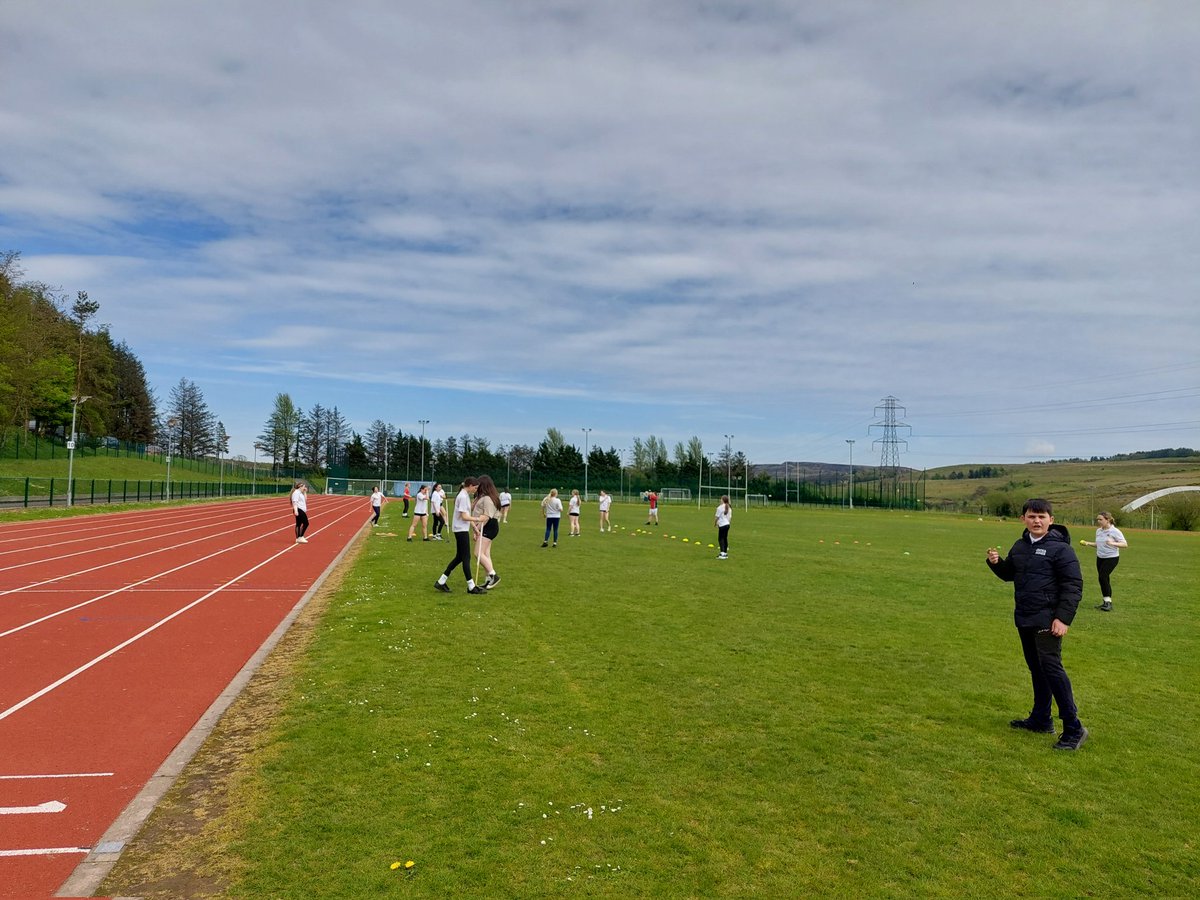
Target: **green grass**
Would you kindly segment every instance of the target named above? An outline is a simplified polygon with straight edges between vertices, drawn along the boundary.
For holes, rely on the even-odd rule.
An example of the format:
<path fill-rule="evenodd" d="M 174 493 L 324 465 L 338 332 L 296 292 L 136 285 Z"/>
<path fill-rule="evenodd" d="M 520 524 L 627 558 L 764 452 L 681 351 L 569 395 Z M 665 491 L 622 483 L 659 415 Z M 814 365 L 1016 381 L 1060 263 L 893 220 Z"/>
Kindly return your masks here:
<path fill-rule="evenodd" d="M 494 548 L 503 583 L 486 597 L 467 596 L 456 572 L 451 596 L 435 593 L 431 585 L 452 554 L 452 543 L 404 543 L 398 504 L 390 504 L 358 561 L 329 601 L 307 654 L 284 685 L 280 708 L 238 775 L 236 811 L 208 825 L 194 854 L 219 870 L 226 895 L 241 898 L 795 896 L 1190 896 L 1200 892 L 1196 822 L 1200 820 L 1200 776 L 1195 749 L 1200 717 L 1195 591 L 1200 573 L 1197 535 L 1133 532 L 1114 579 L 1116 613 L 1099 614 L 1092 556 L 1083 556 L 1088 593 L 1066 643 L 1065 659 L 1092 739 L 1077 755 L 1052 752 L 1052 738 L 1011 731 L 1007 720 L 1029 711 L 1029 687 L 1011 617 L 1011 591 L 982 562 L 988 545 L 1008 546 L 1020 531 L 1015 522 L 867 511 L 770 510 L 735 513 L 730 561 L 716 561 L 711 511 L 667 506 L 658 534 L 640 534 L 642 509 L 618 505 L 613 518 L 627 529 L 600 537 L 590 510 L 582 538 L 560 537 L 558 549 L 540 549 L 540 519 L 533 504 L 519 503 Z M 154 848 L 133 847 L 103 889 L 154 896 L 133 874 L 141 857 L 171 853 L 158 828 Z M 389 864 L 412 859 L 411 877 Z"/>

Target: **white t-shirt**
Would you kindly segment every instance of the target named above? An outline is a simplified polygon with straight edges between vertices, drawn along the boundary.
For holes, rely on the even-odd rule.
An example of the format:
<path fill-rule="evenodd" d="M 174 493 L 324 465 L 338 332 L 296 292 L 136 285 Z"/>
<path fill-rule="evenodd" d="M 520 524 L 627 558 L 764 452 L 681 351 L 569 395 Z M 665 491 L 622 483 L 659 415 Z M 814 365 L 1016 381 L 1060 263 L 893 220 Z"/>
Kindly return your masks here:
<path fill-rule="evenodd" d="M 427 515 L 428 511 L 429 496 L 427 490 L 421 489 L 416 496 L 415 503 L 414 514 L 422 516 Z"/>
<path fill-rule="evenodd" d="M 1121 542 L 1125 542 L 1125 538 L 1120 530 L 1114 526 L 1107 528 L 1097 529 L 1095 541 L 1096 545 L 1096 553 L 1098 558 L 1111 558 L 1120 556 L 1120 548 L 1108 545 L 1106 541 L 1110 539 Z"/>
<path fill-rule="evenodd" d="M 511 505 L 512 498 L 511 493 L 504 491 L 499 494 L 500 506 L 503 507 Z"/>
<path fill-rule="evenodd" d="M 549 497 L 544 500 L 542 505 L 547 518 L 561 518 L 563 508 L 561 499 L 557 497 Z"/>
<path fill-rule="evenodd" d="M 377 489 L 371 494 L 370 502 L 373 507 L 381 507 L 384 497 L 383 493 Z"/>
<path fill-rule="evenodd" d="M 463 517 L 471 515 L 471 498 L 469 493 L 465 488 L 460 491 L 456 497 L 454 508 L 454 515 L 452 523 L 452 532 L 465 532 L 469 531 L 472 524 Z"/>
<path fill-rule="evenodd" d="M 306 511 L 306 492 L 298 488 L 293 491 L 291 498 L 291 502 L 295 511 Z"/>
<path fill-rule="evenodd" d="M 580 512 L 581 502 L 579 496 L 573 495 L 569 501 L 569 513 L 577 516 Z"/>
<path fill-rule="evenodd" d="M 720 503 L 716 509 L 715 516 L 717 526 L 722 527 L 730 525 L 732 514 L 732 504 L 727 509 L 724 503 Z"/>
<path fill-rule="evenodd" d="M 430 497 L 432 506 L 432 510 L 435 515 L 439 514 L 443 505 L 445 497 L 443 492 L 440 490 L 433 490 Z"/>
<path fill-rule="evenodd" d="M 610 507 L 612 498 L 611 495 L 603 494 L 599 498 L 598 509 L 602 512 L 607 512 Z"/>

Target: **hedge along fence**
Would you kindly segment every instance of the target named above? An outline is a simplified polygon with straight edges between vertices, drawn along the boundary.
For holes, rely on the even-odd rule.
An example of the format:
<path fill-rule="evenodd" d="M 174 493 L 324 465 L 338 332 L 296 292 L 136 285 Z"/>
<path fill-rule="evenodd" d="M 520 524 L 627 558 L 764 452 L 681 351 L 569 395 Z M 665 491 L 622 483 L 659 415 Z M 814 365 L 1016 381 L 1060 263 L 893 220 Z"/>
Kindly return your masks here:
<path fill-rule="evenodd" d="M 198 482 L 172 480 L 169 486 L 165 480 L 104 479 L 74 479 L 71 486 L 67 478 L 0 477 L 0 507 L 18 507 L 68 505 L 68 497 L 76 505 L 115 504 L 247 496 L 270 496 L 290 493 L 291 484 Z"/>

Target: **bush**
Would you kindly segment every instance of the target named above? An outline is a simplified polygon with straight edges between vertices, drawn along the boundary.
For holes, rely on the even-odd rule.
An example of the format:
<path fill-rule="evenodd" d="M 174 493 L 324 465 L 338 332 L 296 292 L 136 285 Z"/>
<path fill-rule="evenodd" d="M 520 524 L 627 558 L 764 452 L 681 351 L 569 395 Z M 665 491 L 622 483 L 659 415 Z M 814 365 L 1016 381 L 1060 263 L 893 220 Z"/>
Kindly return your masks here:
<path fill-rule="evenodd" d="M 1168 498 L 1161 506 L 1162 514 L 1166 525 L 1170 530 L 1187 531 L 1192 531 L 1200 521 L 1200 494 L 1176 494 Z"/>

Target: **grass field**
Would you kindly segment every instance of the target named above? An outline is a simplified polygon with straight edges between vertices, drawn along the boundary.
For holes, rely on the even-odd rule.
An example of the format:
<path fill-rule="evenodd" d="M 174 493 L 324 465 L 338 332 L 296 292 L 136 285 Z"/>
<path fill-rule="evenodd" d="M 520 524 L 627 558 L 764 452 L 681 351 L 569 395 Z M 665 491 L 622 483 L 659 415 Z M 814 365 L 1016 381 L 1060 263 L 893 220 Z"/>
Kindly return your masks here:
<path fill-rule="evenodd" d="M 1194 896 L 1200 893 L 1200 770 L 1196 586 L 1200 579 L 1198 535 L 1133 532 L 1114 579 L 1116 612 L 1100 614 L 1091 555 L 1082 555 L 1088 592 L 1066 643 L 1065 658 L 1091 739 L 1078 754 L 1052 752 L 1053 738 L 1011 731 L 1007 720 L 1029 711 L 1028 682 L 1011 618 L 1011 590 L 983 565 L 988 545 L 1009 546 L 1020 530 L 1015 522 L 866 511 L 761 510 L 735 513 L 729 561 L 716 561 L 711 511 L 668 506 L 656 533 L 642 534 L 643 510 L 617 506 L 613 534 L 598 535 L 592 506 L 582 536 L 543 550 L 537 507 L 521 503 L 494 546 L 502 583 L 485 597 L 468 596 L 457 572 L 448 596 L 431 587 L 452 552 L 452 543 L 405 543 L 398 504 L 390 504 L 356 561 L 310 625 L 311 642 L 231 715 L 102 888 L 108 894 L 258 898 L 638 896 Z"/>

